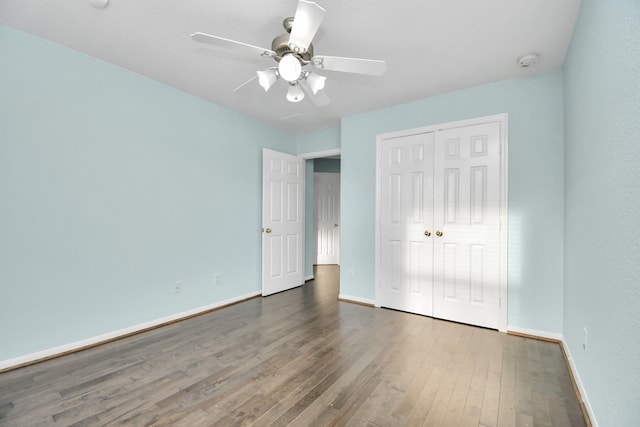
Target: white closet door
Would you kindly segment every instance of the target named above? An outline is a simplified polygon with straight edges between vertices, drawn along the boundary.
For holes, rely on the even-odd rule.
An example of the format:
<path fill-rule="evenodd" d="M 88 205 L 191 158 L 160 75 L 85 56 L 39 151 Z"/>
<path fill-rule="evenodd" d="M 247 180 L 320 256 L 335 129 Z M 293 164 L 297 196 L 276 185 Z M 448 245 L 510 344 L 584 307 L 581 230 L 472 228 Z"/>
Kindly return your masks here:
<path fill-rule="evenodd" d="M 433 132 L 387 140 L 382 143 L 380 159 L 380 235 L 381 263 L 379 267 L 380 275 L 380 301 L 382 306 L 425 315 L 432 315 L 432 282 L 433 234 L 426 236 L 433 232 L 432 202 L 433 198 Z"/>
<path fill-rule="evenodd" d="M 492 328 L 499 328 L 500 302 L 499 259 L 500 204 L 500 123 L 490 123 L 445 130 L 436 133 L 434 155 L 434 228 L 443 234 L 434 236 L 434 316 L 440 318 Z"/>

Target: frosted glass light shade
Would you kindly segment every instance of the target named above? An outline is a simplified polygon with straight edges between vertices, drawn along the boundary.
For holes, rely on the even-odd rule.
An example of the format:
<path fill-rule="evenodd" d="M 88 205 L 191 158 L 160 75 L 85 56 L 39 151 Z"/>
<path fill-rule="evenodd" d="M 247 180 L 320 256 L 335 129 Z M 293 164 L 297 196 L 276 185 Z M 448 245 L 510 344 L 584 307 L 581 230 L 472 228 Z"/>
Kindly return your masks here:
<path fill-rule="evenodd" d="M 262 88 L 266 91 L 268 91 L 272 85 L 276 82 L 278 77 L 276 71 L 273 69 L 268 69 L 263 71 L 257 71 L 258 81 Z"/>
<path fill-rule="evenodd" d="M 295 84 L 291 84 L 289 87 L 286 97 L 289 102 L 298 102 L 304 99 L 304 93 L 302 89 L 299 85 Z"/>
<path fill-rule="evenodd" d="M 286 54 L 280 61 L 278 65 L 278 71 L 281 77 L 285 80 L 289 82 L 293 82 L 299 79 L 301 72 L 301 66 L 300 62 L 294 55 L 290 54 Z"/>
<path fill-rule="evenodd" d="M 320 75 L 315 73 L 309 73 L 309 74 L 306 79 L 308 84 L 314 95 L 320 90 L 322 90 L 325 86 L 326 77 Z"/>

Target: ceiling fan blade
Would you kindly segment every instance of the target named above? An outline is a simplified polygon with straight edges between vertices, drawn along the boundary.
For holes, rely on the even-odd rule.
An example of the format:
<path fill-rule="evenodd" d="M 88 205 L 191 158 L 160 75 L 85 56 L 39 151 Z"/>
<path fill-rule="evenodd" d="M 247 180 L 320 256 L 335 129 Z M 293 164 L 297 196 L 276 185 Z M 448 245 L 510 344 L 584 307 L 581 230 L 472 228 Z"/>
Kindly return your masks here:
<path fill-rule="evenodd" d="M 275 57 L 276 53 L 271 50 L 241 42 L 228 39 L 200 32 L 196 32 L 190 36 L 195 42 L 203 43 L 244 52 L 247 53 L 260 55 L 264 57 L 271 58 Z"/>
<path fill-rule="evenodd" d="M 236 88 L 231 92 L 235 93 L 259 77 L 256 75 L 255 75 L 247 81 Z"/>
<path fill-rule="evenodd" d="M 289 39 L 289 46 L 295 53 L 297 48 L 301 53 L 307 50 L 321 23 L 326 12 L 326 10 L 314 2 L 304 0 L 300 0 L 297 7 Z"/>
<path fill-rule="evenodd" d="M 330 99 L 324 90 L 319 90 L 315 95 L 313 92 L 306 81 L 307 80 L 300 80 L 298 84 L 300 85 L 305 93 L 311 100 L 315 105 L 320 107 L 328 105 L 330 103 Z"/>
<path fill-rule="evenodd" d="M 311 62 L 314 67 L 319 69 L 362 74 L 377 76 L 382 76 L 386 71 L 386 61 L 355 58 L 327 56 L 314 56 L 311 61 Z"/>

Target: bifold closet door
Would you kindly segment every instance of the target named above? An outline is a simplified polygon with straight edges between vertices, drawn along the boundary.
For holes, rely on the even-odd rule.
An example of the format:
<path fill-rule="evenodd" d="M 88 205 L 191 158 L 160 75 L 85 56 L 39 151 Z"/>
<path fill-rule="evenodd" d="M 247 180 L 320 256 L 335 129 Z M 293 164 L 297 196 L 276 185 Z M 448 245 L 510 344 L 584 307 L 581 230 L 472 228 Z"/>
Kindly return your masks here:
<path fill-rule="evenodd" d="M 381 306 L 481 326 L 498 329 L 500 325 L 500 198 L 500 123 L 496 122 L 428 132 L 383 140 L 380 147 L 379 170 L 380 259 L 377 303 Z"/>
<path fill-rule="evenodd" d="M 432 315 L 433 307 L 432 269 L 433 249 L 433 147 L 434 137 L 432 132 L 383 141 L 380 156 L 380 232 L 381 244 L 380 287 L 382 306 L 425 315 Z"/>
<path fill-rule="evenodd" d="M 434 225 L 436 235 L 433 241 L 434 248 L 434 317 L 498 329 L 500 306 L 499 270 L 500 194 L 500 123 L 489 123 L 440 131 L 435 134 L 434 159 Z"/>

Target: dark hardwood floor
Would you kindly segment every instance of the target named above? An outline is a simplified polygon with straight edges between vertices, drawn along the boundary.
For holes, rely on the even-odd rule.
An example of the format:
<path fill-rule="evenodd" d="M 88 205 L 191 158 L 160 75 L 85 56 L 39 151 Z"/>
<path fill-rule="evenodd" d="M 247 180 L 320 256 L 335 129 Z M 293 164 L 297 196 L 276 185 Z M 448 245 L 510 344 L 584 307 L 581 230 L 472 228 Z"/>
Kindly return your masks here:
<path fill-rule="evenodd" d="M 257 298 L 155 330 L 31 366 L 0 374 L 0 426 L 86 426 L 116 425 L 139 426 L 332 425 L 374 426 L 585 426 L 585 422 L 559 345 L 411 314 L 338 302 L 337 267 L 328 266 L 317 269 L 316 279 L 299 288 L 265 298 Z"/>

